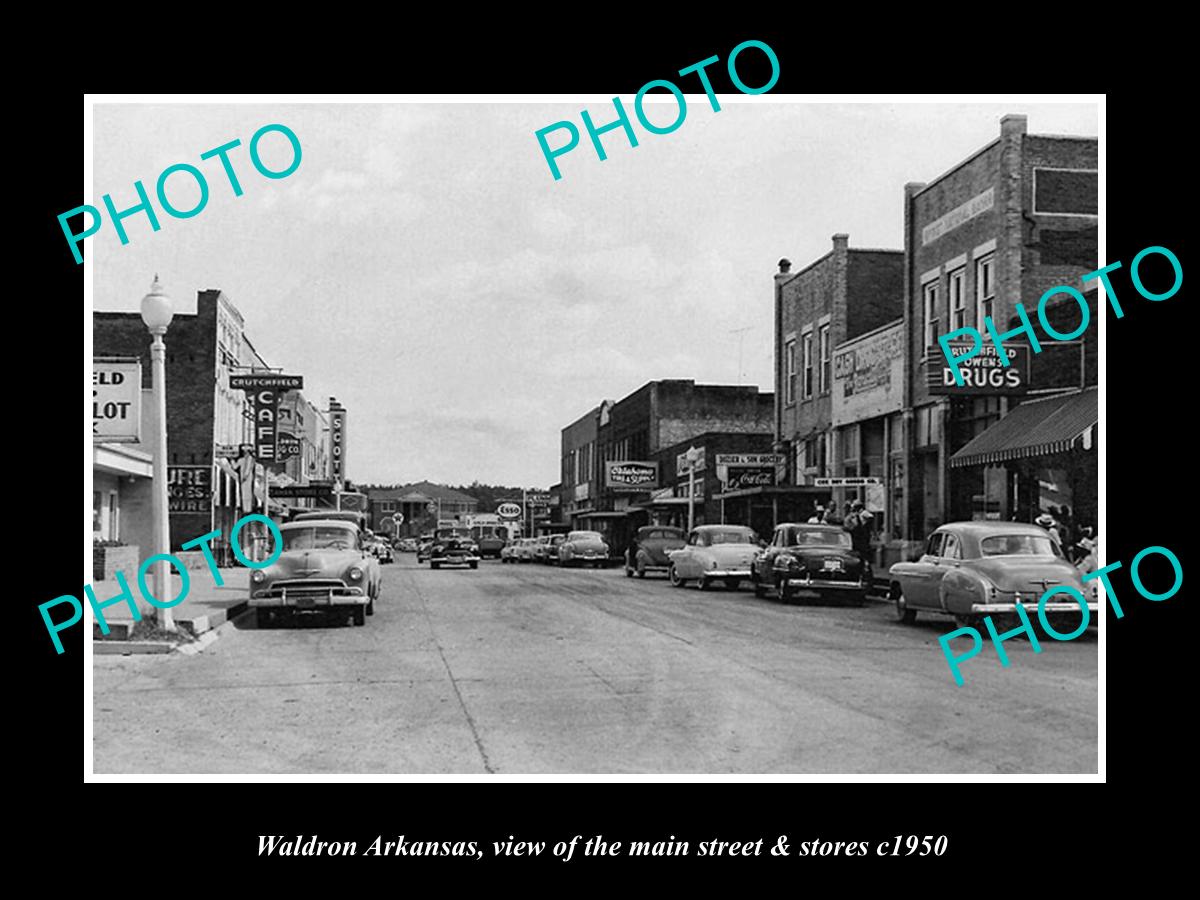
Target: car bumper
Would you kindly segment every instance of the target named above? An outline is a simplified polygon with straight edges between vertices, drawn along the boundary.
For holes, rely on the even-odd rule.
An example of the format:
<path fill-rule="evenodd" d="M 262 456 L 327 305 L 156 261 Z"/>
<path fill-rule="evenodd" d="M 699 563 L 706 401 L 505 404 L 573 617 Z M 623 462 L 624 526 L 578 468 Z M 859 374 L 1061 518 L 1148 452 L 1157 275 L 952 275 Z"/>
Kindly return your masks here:
<path fill-rule="evenodd" d="M 263 589 L 253 592 L 247 603 L 249 607 L 286 608 L 315 608 L 354 605 L 367 605 L 370 599 L 361 588 L 347 588 L 339 590 L 314 591 L 281 589 Z"/>
<path fill-rule="evenodd" d="M 1015 603 L 976 603 L 971 606 L 972 613 L 984 614 L 993 613 L 1015 613 Z M 1072 601 L 1065 602 L 1047 602 L 1043 607 L 1046 613 L 1062 613 L 1077 612 L 1082 608 L 1079 603 Z M 1087 607 L 1090 613 L 1096 613 L 1099 609 L 1099 604 L 1095 602 L 1088 602 Z M 1027 609 L 1031 606 L 1036 609 L 1036 604 L 1028 604 Z"/>
<path fill-rule="evenodd" d="M 472 562 L 479 562 L 481 557 L 473 555 L 465 555 L 459 556 L 436 557 L 431 557 L 429 561 L 444 564 L 468 564 Z"/>
<path fill-rule="evenodd" d="M 789 587 L 803 590 L 822 591 L 828 590 L 833 591 L 866 591 L 868 587 L 867 582 L 859 580 L 812 579 L 805 577 L 799 577 L 792 575 L 784 575 L 783 579 Z"/>
<path fill-rule="evenodd" d="M 730 569 L 718 569 L 708 570 L 704 572 L 704 577 L 709 578 L 731 578 L 735 577 L 748 579 L 752 576 L 750 568 L 732 568 Z"/>

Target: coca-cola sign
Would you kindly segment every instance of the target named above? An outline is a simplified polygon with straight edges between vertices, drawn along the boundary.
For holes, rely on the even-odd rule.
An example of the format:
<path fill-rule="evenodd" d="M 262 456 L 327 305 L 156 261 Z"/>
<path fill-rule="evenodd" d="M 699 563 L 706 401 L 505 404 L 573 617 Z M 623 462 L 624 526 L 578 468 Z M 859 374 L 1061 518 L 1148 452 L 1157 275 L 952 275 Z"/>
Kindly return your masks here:
<path fill-rule="evenodd" d="M 727 470 L 726 487 L 727 491 L 741 490 L 756 487 L 774 486 L 776 482 L 774 467 L 739 467 L 729 466 Z"/>

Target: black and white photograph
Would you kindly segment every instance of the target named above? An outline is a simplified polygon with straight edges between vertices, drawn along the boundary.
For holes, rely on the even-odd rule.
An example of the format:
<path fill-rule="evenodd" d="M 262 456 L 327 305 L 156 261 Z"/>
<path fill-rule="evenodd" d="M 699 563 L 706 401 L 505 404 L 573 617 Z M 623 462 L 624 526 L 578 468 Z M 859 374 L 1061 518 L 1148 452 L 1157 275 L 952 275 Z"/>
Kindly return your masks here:
<path fill-rule="evenodd" d="M 707 93 L 693 74 L 620 101 L 556 97 L 90 98 L 89 205 L 62 219 L 65 255 L 82 255 L 91 307 L 91 579 L 72 628 L 67 601 L 43 610 L 49 643 L 86 629 L 89 776 L 121 779 L 166 770 L 192 776 L 1072 776 L 1101 781 L 1102 629 L 1114 620 L 1102 583 L 1104 470 L 1099 319 L 1104 316 L 1102 97 L 819 99 L 724 83 Z M 1172 258 L 1152 253 L 1140 265 L 1147 291 L 1169 290 Z"/>

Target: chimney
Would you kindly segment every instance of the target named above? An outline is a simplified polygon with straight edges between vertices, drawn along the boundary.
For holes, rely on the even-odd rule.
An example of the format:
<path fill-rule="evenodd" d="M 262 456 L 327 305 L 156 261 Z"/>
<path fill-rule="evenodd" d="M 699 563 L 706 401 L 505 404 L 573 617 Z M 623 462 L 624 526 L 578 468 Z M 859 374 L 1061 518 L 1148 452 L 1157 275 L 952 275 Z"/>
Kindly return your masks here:
<path fill-rule="evenodd" d="M 786 258 L 781 258 L 778 263 L 779 271 L 780 274 L 789 274 L 792 262 Z"/>
<path fill-rule="evenodd" d="M 1027 133 L 1027 116 L 1020 114 L 1009 114 L 1002 117 L 1001 122 L 1001 133 L 1002 137 L 1011 137 L 1019 135 L 1023 135 Z"/>

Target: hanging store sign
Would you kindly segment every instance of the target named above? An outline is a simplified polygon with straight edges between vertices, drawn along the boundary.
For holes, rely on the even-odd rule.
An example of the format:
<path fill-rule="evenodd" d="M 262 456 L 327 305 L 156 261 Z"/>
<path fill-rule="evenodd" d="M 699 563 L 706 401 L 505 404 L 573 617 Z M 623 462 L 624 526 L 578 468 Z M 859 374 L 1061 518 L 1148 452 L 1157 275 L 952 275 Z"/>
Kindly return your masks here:
<path fill-rule="evenodd" d="M 1028 393 L 1030 385 L 1030 345 L 1014 344 L 1004 347 L 1009 365 L 1003 366 L 994 345 L 989 343 L 984 345 L 977 355 L 957 362 L 963 382 L 961 386 L 955 384 L 954 372 L 940 348 L 930 348 L 926 386 L 929 394 L 966 395 L 1015 395 Z M 950 340 L 948 346 L 956 359 L 975 348 L 970 340 Z"/>
<path fill-rule="evenodd" d="M 289 390 L 303 389 L 303 376 L 277 373 L 254 373 L 250 374 L 231 374 L 229 384 L 231 389 L 245 391 L 250 399 L 254 433 L 253 452 L 256 459 L 267 465 L 277 462 L 280 458 L 277 444 L 280 397 Z"/>
<path fill-rule="evenodd" d="M 293 435 L 285 432 L 279 432 L 277 440 L 277 451 L 279 460 L 284 461 L 301 455 L 301 441 Z"/>
<path fill-rule="evenodd" d="M 658 481 L 658 467 L 655 461 L 606 461 L 605 466 L 605 483 L 608 488 L 615 491 L 630 491 L 637 492 L 646 491 L 656 486 Z"/>

